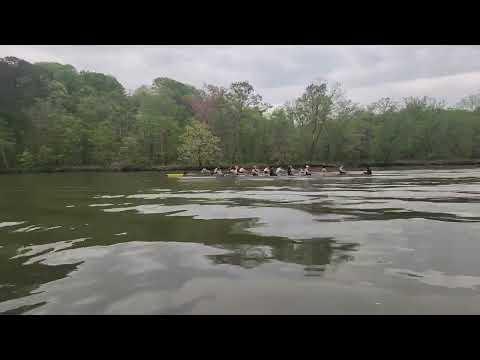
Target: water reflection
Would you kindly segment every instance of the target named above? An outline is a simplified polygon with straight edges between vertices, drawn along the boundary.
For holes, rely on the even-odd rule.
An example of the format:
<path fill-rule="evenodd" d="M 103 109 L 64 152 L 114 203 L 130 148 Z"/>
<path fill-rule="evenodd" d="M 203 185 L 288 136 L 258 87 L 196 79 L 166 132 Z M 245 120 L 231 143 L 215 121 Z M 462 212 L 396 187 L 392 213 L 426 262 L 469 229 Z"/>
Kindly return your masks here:
<path fill-rule="evenodd" d="M 389 172 L 367 179 L 326 179 L 303 181 L 211 181 L 190 183 L 159 179 L 158 174 L 60 174 L 49 176 L 16 176 L 0 178 L 0 313 L 78 313 L 188 313 L 262 312 L 298 313 L 307 312 L 376 313 L 380 303 L 382 311 L 426 313 L 435 309 L 442 311 L 480 312 L 480 307 L 474 304 L 473 296 L 480 295 L 480 269 L 478 265 L 480 218 L 480 171 L 458 170 L 439 172 Z M 32 181 L 41 186 L 37 188 L 31 186 Z"/>
<path fill-rule="evenodd" d="M 7 261 L 0 261 L 0 303 L 12 299 L 25 297 L 36 293 L 40 285 L 65 278 L 79 266 L 82 262 L 66 264 L 61 264 L 53 267 L 46 264 L 37 263 L 26 265 L 23 263 L 24 259 L 11 259 Z"/>
<path fill-rule="evenodd" d="M 273 241 L 269 242 L 270 246 L 264 245 L 224 245 L 220 247 L 229 251 L 227 254 L 211 255 L 208 257 L 216 264 L 227 264 L 239 266 L 248 269 L 254 268 L 268 262 L 275 261 L 304 265 L 305 275 L 321 275 L 328 265 L 336 266 L 343 262 L 352 261 L 354 258 L 351 253 L 356 250 L 359 244 L 337 244 L 332 238 L 324 238 L 305 242 Z"/>

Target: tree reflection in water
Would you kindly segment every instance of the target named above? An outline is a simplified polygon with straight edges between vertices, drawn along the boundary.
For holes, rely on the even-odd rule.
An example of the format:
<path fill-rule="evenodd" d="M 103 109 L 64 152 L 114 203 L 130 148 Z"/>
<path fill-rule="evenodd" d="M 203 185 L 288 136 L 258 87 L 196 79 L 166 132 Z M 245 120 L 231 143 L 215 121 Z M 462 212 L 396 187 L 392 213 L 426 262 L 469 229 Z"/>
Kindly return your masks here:
<path fill-rule="evenodd" d="M 265 244 L 232 244 L 217 246 L 223 249 L 232 251 L 226 254 L 210 255 L 209 258 L 216 264 L 226 264 L 239 266 L 246 269 L 251 269 L 263 264 L 276 261 L 301 265 L 304 265 L 305 276 L 317 276 L 322 275 L 328 265 L 331 268 L 354 259 L 352 252 L 357 250 L 358 244 L 353 244 L 339 243 L 330 238 L 318 238 L 299 242 L 287 241 L 284 239 L 276 239 Z"/>

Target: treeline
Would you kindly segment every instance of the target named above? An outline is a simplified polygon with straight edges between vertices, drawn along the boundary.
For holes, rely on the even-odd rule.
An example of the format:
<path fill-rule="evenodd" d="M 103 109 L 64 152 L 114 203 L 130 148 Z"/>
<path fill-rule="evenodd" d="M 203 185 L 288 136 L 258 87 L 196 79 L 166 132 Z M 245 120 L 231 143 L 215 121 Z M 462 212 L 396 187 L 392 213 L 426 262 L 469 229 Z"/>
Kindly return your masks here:
<path fill-rule="evenodd" d="M 400 104 L 386 98 L 367 106 L 359 106 L 346 98 L 340 86 L 331 86 L 325 82 L 316 82 L 309 85 L 300 97 L 281 107 L 271 108 L 248 82 L 236 82 L 225 88 L 208 84 L 201 89 L 166 78 L 156 78 L 150 86 L 142 86 L 130 95 L 114 77 L 94 72 L 78 71 L 72 66 L 53 63 L 30 63 L 14 57 L 0 58 L 0 168 L 22 168 L 76 166 L 145 166 L 187 163 L 200 166 L 207 165 L 241 163 L 337 162 L 358 163 L 373 161 L 386 163 L 401 160 L 439 160 L 480 158 L 480 95 L 470 95 L 454 108 L 448 108 L 441 102 L 431 98 L 406 98 Z"/>

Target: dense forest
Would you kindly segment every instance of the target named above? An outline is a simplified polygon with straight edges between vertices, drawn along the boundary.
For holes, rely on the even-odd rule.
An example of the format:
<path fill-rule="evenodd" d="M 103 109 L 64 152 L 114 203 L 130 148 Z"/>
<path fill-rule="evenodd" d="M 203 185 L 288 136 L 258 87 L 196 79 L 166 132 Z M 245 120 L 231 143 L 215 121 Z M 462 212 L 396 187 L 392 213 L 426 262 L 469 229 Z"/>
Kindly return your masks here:
<path fill-rule="evenodd" d="M 427 97 L 411 97 L 397 103 L 385 97 L 370 105 L 360 106 L 347 99 L 341 86 L 319 81 L 308 85 L 301 96 L 280 107 L 273 107 L 263 101 L 262 96 L 246 81 L 232 83 L 228 88 L 207 84 L 201 89 L 163 77 L 156 78 L 150 86 L 143 86 L 129 94 L 113 76 L 87 71 L 77 71 L 73 66 L 47 62 L 33 64 L 14 57 L 0 58 L 0 169 L 82 166 L 118 167 L 181 164 L 199 166 L 239 163 L 264 163 L 341 162 L 356 164 L 370 161 L 389 163 L 400 160 L 469 159 L 480 158 L 480 94 L 467 96 L 455 107 L 447 107 L 443 102 Z"/>

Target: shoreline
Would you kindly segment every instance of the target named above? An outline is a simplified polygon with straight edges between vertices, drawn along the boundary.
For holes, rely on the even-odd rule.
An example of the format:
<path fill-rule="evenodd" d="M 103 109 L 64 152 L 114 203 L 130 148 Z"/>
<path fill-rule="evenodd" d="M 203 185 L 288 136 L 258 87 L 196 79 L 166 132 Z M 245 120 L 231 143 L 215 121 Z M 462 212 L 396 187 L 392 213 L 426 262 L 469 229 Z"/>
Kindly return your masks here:
<path fill-rule="evenodd" d="M 125 172 L 158 172 L 162 173 L 173 172 L 200 171 L 202 167 L 193 166 L 171 165 L 162 166 L 134 166 L 112 167 L 90 166 L 52 167 L 47 167 L 27 169 L 20 169 L 16 168 L 10 169 L 0 169 L 0 175 L 11 174 L 59 173 L 104 172 L 112 173 Z M 422 169 L 438 169 L 461 168 L 474 168 L 480 166 L 480 159 L 472 159 L 470 160 L 412 160 L 398 161 L 386 163 L 378 162 L 364 162 L 364 165 L 368 163 L 372 170 L 404 170 L 421 168 Z M 313 162 L 309 165 L 312 169 L 324 167 L 328 169 L 336 169 L 336 164 L 319 162 Z M 359 171 L 365 168 L 362 163 L 352 164 L 345 162 L 344 165 L 347 171 Z M 303 166 L 303 164 L 292 164 L 295 169 Z M 242 165 L 248 168 L 254 166 L 254 163 Z M 259 168 L 267 165 L 256 163 Z M 228 165 L 222 167 L 227 169 Z"/>

